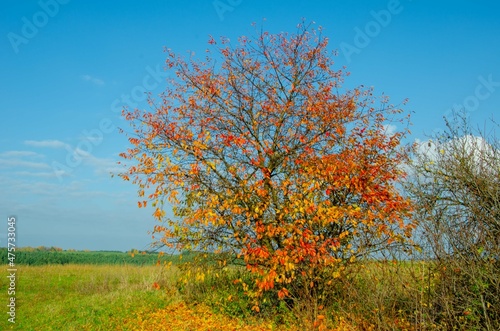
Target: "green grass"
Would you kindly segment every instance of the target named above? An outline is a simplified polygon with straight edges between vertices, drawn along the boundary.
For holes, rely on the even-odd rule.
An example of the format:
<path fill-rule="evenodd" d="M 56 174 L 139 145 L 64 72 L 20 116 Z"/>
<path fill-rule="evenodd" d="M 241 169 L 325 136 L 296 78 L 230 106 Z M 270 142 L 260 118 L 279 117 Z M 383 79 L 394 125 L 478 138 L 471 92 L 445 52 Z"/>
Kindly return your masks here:
<path fill-rule="evenodd" d="M 6 305 L 8 301 L 7 285 L 7 267 L 3 268 L 5 276 L 1 277 L 0 298 L 5 311 L 0 320 L 0 330 L 21 330 L 25 331 L 36 330 L 44 331 L 55 330 L 97 330 L 113 330 L 120 327 L 138 311 L 144 312 L 151 311 L 164 307 L 173 301 L 179 299 L 173 287 L 169 287 L 176 275 L 175 267 L 167 269 L 151 266 L 146 267 L 128 266 L 52 265 L 48 266 L 18 266 L 16 290 L 16 322 L 14 326 L 8 320 L 7 309 Z M 162 287 L 162 291 L 156 290 L 152 286 L 157 281 Z"/>
<path fill-rule="evenodd" d="M 123 331 L 142 330 L 155 331 L 162 330 L 175 331 L 194 330 L 225 330 L 227 325 L 233 330 L 288 330 L 288 327 L 276 327 L 267 319 L 258 319 L 248 316 L 244 319 L 236 317 L 240 312 L 226 309 L 215 309 L 214 305 L 224 301 L 231 292 L 227 291 L 233 287 L 221 284 L 229 279 L 224 279 L 217 283 L 210 284 L 217 287 L 211 290 L 216 296 L 209 296 L 199 289 L 197 301 L 194 294 L 189 303 L 185 302 L 186 296 L 178 291 L 180 276 L 180 272 L 177 266 L 163 267 L 153 266 L 113 265 L 64 265 L 18 266 L 16 289 L 16 324 L 8 323 L 7 307 L 8 297 L 8 279 L 2 275 L 0 283 L 0 299 L 4 308 L 0 322 L 0 330 L 45 331 L 97 331 L 119 330 Z M 212 304 L 204 301 L 219 299 Z M 7 265 L 2 268 L 7 276 Z"/>
<path fill-rule="evenodd" d="M 201 281 L 196 279 L 194 272 L 189 281 L 183 277 L 189 274 L 189 265 L 173 265 L 169 267 L 124 265 L 67 265 L 28 266 L 18 265 L 16 285 L 16 325 L 8 323 L 8 267 L 4 264 L 0 277 L 0 304 L 4 310 L 0 315 L 0 330 L 51 331 L 150 330 L 184 331 L 187 323 L 191 325 L 188 330 L 223 330 L 225 326 L 232 325 L 234 330 L 303 330 L 310 319 L 301 305 L 290 307 L 266 294 L 261 299 L 261 311 L 257 315 L 252 309 L 253 304 L 240 285 L 235 283 L 236 278 L 251 284 L 253 277 L 239 267 L 228 267 L 223 274 L 216 268 Z M 433 288 L 439 279 L 429 270 L 432 265 L 427 262 L 409 262 L 397 263 L 374 261 L 365 263 L 339 282 L 332 290 L 322 312 L 328 318 L 328 325 L 336 330 L 411 330 L 428 329 L 434 320 L 430 319 Z M 208 267 L 199 270 L 206 272 Z"/>

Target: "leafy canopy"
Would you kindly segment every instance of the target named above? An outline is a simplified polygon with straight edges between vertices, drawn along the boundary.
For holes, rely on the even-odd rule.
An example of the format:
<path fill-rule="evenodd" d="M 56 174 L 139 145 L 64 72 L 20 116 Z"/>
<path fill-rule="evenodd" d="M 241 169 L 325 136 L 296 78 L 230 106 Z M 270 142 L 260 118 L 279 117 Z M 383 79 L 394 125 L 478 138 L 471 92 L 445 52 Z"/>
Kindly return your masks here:
<path fill-rule="evenodd" d="M 129 138 L 132 147 L 121 156 L 132 161 L 122 178 L 139 185 L 140 207 L 151 201 L 156 210 L 154 215 L 161 223 L 154 230 L 163 245 L 231 254 L 242 258 L 248 269 L 258 275 L 256 286 L 259 291 L 279 289 L 279 297 L 288 296 L 295 285 L 315 287 L 322 279 L 340 277 L 346 265 L 361 257 L 405 241 L 414 225 L 407 221 L 412 205 L 397 191 L 396 184 L 405 175 L 401 164 L 407 161 L 407 148 L 400 143 L 406 132 L 390 132 L 388 124 L 397 118 L 406 123 L 401 110 L 390 104 L 386 98 L 376 99 L 371 90 L 361 87 L 343 91 L 344 70 L 333 70 L 333 55 L 327 51 L 328 39 L 309 26 L 299 25 L 296 34 L 260 32 L 257 38 L 240 37 L 235 46 L 228 39 L 208 40 L 217 57 L 208 49 L 205 61 L 186 60 L 167 50 L 166 68 L 175 74 L 159 101 L 149 100 L 153 111 L 125 110 L 124 115 L 134 129 L 134 136 Z M 173 208 L 173 218 L 166 217 L 166 200 Z"/>

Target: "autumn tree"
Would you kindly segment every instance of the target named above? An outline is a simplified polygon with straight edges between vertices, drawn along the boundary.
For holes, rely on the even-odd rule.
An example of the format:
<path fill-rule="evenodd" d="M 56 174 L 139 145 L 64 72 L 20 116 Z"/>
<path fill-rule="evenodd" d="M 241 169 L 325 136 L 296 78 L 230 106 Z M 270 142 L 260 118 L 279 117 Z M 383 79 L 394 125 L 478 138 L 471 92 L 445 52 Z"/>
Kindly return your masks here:
<path fill-rule="evenodd" d="M 296 34 L 259 32 L 257 38 L 241 37 L 235 45 L 225 38 L 217 41 L 211 37 L 205 60 L 183 59 L 167 49 L 166 69 L 174 74 L 160 100 L 150 99 L 151 110 L 125 110 L 124 115 L 135 130 L 129 139 L 132 147 L 121 156 L 129 160 L 123 179 L 132 181 L 139 186 L 140 206 L 146 206 L 150 201 L 156 209 L 154 215 L 161 223 L 153 231 L 162 244 L 178 248 L 229 254 L 244 261 L 247 269 L 256 275 L 256 297 L 264 291 L 272 290 L 281 298 L 299 299 L 312 296 L 321 299 L 321 294 L 343 274 L 349 264 L 389 247 L 406 243 L 413 226 L 409 219 L 412 204 L 398 192 L 397 183 L 403 177 L 408 148 L 400 143 L 406 132 L 407 117 L 384 97 L 375 99 L 372 89 L 361 87 L 345 91 L 342 86 L 347 73 L 333 68 L 333 54 L 327 51 L 328 39 L 309 26 L 299 25 Z M 400 132 L 392 130 L 394 121 L 404 129 Z M 173 217 L 167 217 L 166 208 L 172 208 Z"/>

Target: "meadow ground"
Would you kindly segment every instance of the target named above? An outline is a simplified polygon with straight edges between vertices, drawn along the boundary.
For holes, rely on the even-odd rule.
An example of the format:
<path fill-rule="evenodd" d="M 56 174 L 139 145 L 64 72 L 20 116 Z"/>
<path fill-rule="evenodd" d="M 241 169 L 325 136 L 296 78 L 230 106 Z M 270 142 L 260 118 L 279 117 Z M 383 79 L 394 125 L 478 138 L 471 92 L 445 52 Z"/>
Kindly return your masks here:
<path fill-rule="evenodd" d="M 9 323 L 7 311 L 9 279 L 6 265 L 0 280 L 0 301 L 4 311 L 0 316 L 0 330 L 45 331 L 76 331 L 141 330 L 145 331 L 224 330 L 337 330 L 436 330 L 432 328 L 423 328 L 424 307 L 427 301 L 425 295 L 432 286 L 425 275 L 428 264 L 418 263 L 388 263 L 374 262 L 365 264 L 347 281 L 344 290 L 333 294 L 333 302 L 321 312 L 326 324 L 314 329 L 300 311 L 292 311 L 285 306 L 269 306 L 258 314 L 251 310 L 251 304 L 240 286 L 234 285 L 234 279 L 247 276 L 236 269 L 224 276 L 212 276 L 198 282 L 183 283 L 184 272 L 179 271 L 179 265 L 159 266 L 109 265 L 78 265 L 74 264 L 35 266 L 18 265 L 16 277 L 16 324 Z M 416 281 L 413 273 L 420 275 Z"/>
<path fill-rule="evenodd" d="M 105 265 L 48 265 L 46 266 L 18 266 L 16 289 L 16 315 L 15 324 L 8 322 L 7 307 L 2 303 L 5 311 L 0 321 L 0 330 L 46 331 L 121 330 L 275 330 L 283 329 L 293 330 L 293 328 L 278 327 L 272 323 L 262 320 L 233 318 L 221 313 L 214 313 L 208 306 L 201 304 L 185 304 L 174 285 L 178 276 L 176 267 L 164 268 L 155 266 Z M 6 303 L 8 286 L 5 276 L 0 283 L 1 302 Z"/>

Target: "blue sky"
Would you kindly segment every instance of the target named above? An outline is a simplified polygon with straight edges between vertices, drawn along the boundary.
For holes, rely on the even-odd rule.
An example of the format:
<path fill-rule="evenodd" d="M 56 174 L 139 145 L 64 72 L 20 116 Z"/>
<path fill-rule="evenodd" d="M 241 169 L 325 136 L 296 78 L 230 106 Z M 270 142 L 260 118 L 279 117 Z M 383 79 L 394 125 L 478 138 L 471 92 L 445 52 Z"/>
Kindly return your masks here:
<path fill-rule="evenodd" d="M 497 1 L 427 1 L 421 0 L 347 1 L 263 1 L 259 0 L 141 1 L 45 0 L 35 1 L 4 0 L 0 17 L 0 89 L 1 93 L 0 168 L 0 212 L 5 224 L 0 226 L 0 246 L 6 246 L 7 216 L 17 216 L 17 246 L 57 246 L 66 249 L 145 249 L 151 241 L 148 232 L 154 225 L 150 209 L 137 209 L 136 187 L 118 178 L 111 178 L 110 172 L 117 171 L 118 154 L 128 147 L 126 137 L 118 133 L 117 127 L 128 128 L 118 113 L 125 103 L 132 107 L 147 108 L 142 92 L 162 93 L 167 75 L 162 71 L 165 46 L 182 55 L 192 50 L 201 54 L 206 47 L 209 35 L 233 38 L 254 33 L 251 22 L 260 24 L 265 17 L 264 28 L 273 33 L 284 31 L 293 32 L 302 17 L 321 26 L 330 41 L 329 48 L 338 50 L 336 61 L 339 67 L 345 65 L 351 74 L 345 86 L 373 86 L 377 94 L 386 93 L 395 104 L 409 97 L 405 110 L 413 112 L 412 139 L 426 140 L 426 135 L 443 128 L 442 116 L 453 107 L 464 107 L 473 123 L 480 125 L 493 116 L 497 121 L 500 102 L 500 5 Z"/>

